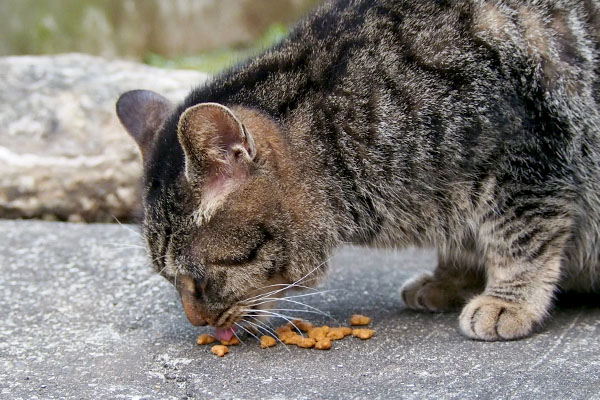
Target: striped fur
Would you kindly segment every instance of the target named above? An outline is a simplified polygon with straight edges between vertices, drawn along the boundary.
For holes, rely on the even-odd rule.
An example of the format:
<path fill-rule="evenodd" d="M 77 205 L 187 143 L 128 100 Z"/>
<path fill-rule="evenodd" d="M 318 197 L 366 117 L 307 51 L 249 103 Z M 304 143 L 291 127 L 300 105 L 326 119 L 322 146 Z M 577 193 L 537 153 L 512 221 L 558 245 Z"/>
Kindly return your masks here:
<path fill-rule="evenodd" d="M 209 323 L 270 281 L 292 282 L 308 273 L 343 242 L 388 247 L 425 246 L 439 249 L 439 269 L 406 283 L 401 294 L 410 308 L 441 311 L 461 305 L 460 328 L 467 337 L 486 340 L 512 339 L 527 336 L 547 316 L 556 290 L 598 291 L 600 273 L 598 236 L 600 224 L 600 132 L 598 59 L 599 7 L 594 0 L 486 1 L 340 0 L 328 2 L 303 21 L 286 40 L 260 56 L 227 71 L 195 90 L 158 125 L 150 149 L 143 147 L 146 185 L 144 227 L 155 266 L 175 282 L 175 275 L 193 276 L 199 284 L 195 295 Z M 203 197 L 184 173 L 187 165 L 209 174 L 206 164 L 185 156 L 178 139 L 178 123 L 183 112 L 201 103 L 218 103 L 230 108 L 257 144 L 256 159 L 243 165 L 248 177 L 211 210 L 211 219 L 200 224 L 193 217 Z"/>

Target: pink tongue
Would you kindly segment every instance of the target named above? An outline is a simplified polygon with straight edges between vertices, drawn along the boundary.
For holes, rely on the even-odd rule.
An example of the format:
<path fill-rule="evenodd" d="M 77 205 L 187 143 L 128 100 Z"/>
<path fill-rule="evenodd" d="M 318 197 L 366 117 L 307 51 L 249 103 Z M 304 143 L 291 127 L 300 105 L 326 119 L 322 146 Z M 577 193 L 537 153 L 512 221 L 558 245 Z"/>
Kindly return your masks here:
<path fill-rule="evenodd" d="M 223 340 L 228 341 L 233 337 L 234 333 L 234 328 L 230 327 L 225 329 L 219 328 L 215 328 L 215 338 L 221 341 Z"/>

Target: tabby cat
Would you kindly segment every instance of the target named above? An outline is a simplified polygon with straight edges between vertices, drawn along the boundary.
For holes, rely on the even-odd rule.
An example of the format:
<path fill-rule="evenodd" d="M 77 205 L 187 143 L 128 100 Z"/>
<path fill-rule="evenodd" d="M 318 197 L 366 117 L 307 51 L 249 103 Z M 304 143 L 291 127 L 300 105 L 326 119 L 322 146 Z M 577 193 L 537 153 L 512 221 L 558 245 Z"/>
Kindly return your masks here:
<path fill-rule="evenodd" d="M 178 288 L 189 321 L 196 325 L 211 324 L 220 332 L 229 332 L 248 315 L 260 315 L 274 304 L 254 301 L 261 293 L 283 295 L 287 284 L 301 280 L 303 285 L 313 285 L 322 277 L 331 252 L 342 243 L 396 247 L 436 247 L 439 257 L 437 269 L 406 282 L 399 292 L 408 308 L 441 312 L 462 306 L 459 323 L 463 335 L 479 340 L 507 340 L 528 336 L 549 314 L 554 294 L 559 290 L 598 291 L 600 272 L 600 156 L 599 3 L 594 0 L 463 0 L 330 0 L 301 22 L 284 41 L 259 56 L 223 72 L 192 91 L 182 104 L 172 105 L 161 95 L 140 89 L 123 94 L 116 105 L 119 118 L 141 149 L 144 166 L 144 206 L 143 229 L 155 268 Z"/>

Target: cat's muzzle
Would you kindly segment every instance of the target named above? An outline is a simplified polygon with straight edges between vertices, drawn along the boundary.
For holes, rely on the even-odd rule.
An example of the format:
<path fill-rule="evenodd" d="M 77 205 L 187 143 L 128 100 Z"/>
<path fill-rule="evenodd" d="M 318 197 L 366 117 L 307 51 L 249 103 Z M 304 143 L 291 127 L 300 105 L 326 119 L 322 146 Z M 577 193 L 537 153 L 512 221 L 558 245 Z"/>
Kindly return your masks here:
<path fill-rule="evenodd" d="M 195 297 L 195 283 L 192 277 L 185 276 L 180 279 L 181 285 L 177 288 L 180 294 L 183 307 L 187 317 L 190 323 L 195 326 L 201 326 L 205 325 L 210 321 L 210 317 L 200 302 Z"/>

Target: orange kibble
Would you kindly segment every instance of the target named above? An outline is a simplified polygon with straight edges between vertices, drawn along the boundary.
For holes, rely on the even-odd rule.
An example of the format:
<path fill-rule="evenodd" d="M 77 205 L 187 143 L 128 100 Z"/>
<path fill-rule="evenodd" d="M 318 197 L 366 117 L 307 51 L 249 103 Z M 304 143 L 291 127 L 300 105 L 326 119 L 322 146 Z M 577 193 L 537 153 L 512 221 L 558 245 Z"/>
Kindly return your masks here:
<path fill-rule="evenodd" d="M 370 329 L 353 329 L 352 331 L 352 335 L 356 337 L 364 340 L 368 339 L 372 337 L 374 333 L 374 331 Z"/>
<path fill-rule="evenodd" d="M 278 334 L 278 338 L 283 341 L 288 338 L 293 336 L 297 336 L 299 335 L 295 332 L 289 331 L 285 331 L 283 332 Z"/>
<path fill-rule="evenodd" d="M 368 317 L 363 315 L 357 314 L 355 314 L 351 316 L 350 320 L 350 324 L 354 326 L 358 326 L 367 325 L 371 322 L 371 318 Z"/>
<path fill-rule="evenodd" d="M 312 338 L 318 341 L 319 340 L 327 337 L 327 335 L 329 331 L 329 327 L 327 326 L 323 326 L 321 327 L 317 327 L 312 329 L 308 331 L 308 334 L 309 338 Z"/>
<path fill-rule="evenodd" d="M 323 350 L 329 350 L 331 347 L 331 340 L 327 338 L 325 338 L 316 342 L 315 347 L 316 349 Z"/>
<path fill-rule="evenodd" d="M 284 333 L 285 332 L 291 332 L 292 330 L 290 326 L 288 325 L 284 325 L 279 327 L 276 329 L 276 332 L 278 336 Z"/>
<path fill-rule="evenodd" d="M 237 337 L 233 337 L 229 340 L 222 340 L 220 341 L 222 345 L 228 346 L 237 345 L 239 344 L 239 341 Z"/>
<path fill-rule="evenodd" d="M 313 324 L 307 321 L 300 320 L 296 319 L 287 324 L 286 326 L 288 326 L 292 329 L 296 329 L 294 327 L 298 328 L 299 329 L 303 332 L 307 332 L 314 327 Z"/>
<path fill-rule="evenodd" d="M 276 345 L 276 341 L 273 337 L 265 335 L 260 337 L 260 347 L 263 348 L 272 347 Z"/>
<path fill-rule="evenodd" d="M 297 344 L 298 347 L 307 348 L 311 348 L 315 346 L 316 342 L 316 340 L 312 338 L 302 338 Z"/>
<path fill-rule="evenodd" d="M 201 334 L 197 339 L 196 341 L 198 345 L 203 345 L 210 344 L 216 341 L 216 338 L 208 334 Z"/>
<path fill-rule="evenodd" d="M 352 328 L 348 327 L 339 327 L 340 331 L 345 335 L 343 336 L 347 336 L 352 334 Z"/>
<path fill-rule="evenodd" d="M 298 345 L 304 338 L 304 337 L 297 334 L 286 335 L 284 339 L 280 339 L 284 344 L 289 345 Z"/>
<path fill-rule="evenodd" d="M 229 351 L 228 347 L 224 345 L 213 345 L 211 349 L 212 353 L 220 357 L 225 357 L 223 356 L 229 352 Z"/>
<path fill-rule="evenodd" d="M 330 328 L 329 331 L 326 336 L 328 339 L 335 340 L 339 340 L 352 333 L 350 328 L 344 329 L 346 327 L 333 327 L 335 328 Z"/>

